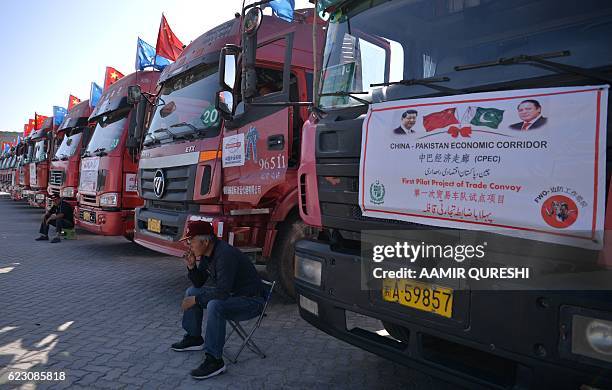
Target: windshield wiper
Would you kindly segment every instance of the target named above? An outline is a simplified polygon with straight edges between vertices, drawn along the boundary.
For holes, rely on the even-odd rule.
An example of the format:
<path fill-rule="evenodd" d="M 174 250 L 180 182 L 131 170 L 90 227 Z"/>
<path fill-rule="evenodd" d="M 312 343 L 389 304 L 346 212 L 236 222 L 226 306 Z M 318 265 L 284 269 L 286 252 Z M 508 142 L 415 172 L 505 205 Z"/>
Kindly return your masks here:
<path fill-rule="evenodd" d="M 372 103 L 364 99 L 360 98 L 354 95 L 361 94 L 368 94 L 368 92 L 362 91 L 336 91 L 334 92 L 322 93 L 319 95 L 320 97 L 331 96 L 349 97 L 363 104 L 364 105 L 368 106 Z"/>
<path fill-rule="evenodd" d="M 102 156 L 107 155 L 106 150 L 106 148 L 102 147 L 101 147 L 94 150 L 93 153 L 94 154 L 98 156 Z"/>
<path fill-rule="evenodd" d="M 429 77 L 427 78 L 420 78 L 406 79 L 397 81 L 378 83 L 374 84 L 370 84 L 370 87 L 375 87 L 395 85 L 402 85 L 406 86 L 417 85 L 423 86 L 442 92 L 452 94 L 459 94 L 464 93 L 467 91 L 437 85 L 434 83 L 443 82 L 447 82 L 451 79 L 447 77 Z"/>
<path fill-rule="evenodd" d="M 496 60 L 459 66 L 455 66 L 455 71 L 461 71 L 504 65 L 524 64 L 538 67 L 558 73 L 569 73 L 586 77 L 592 79 L 607 82 L 612 82 L 612 77 L 604 75 L 592 70 L 580 67 L 547 60 L 548 58 L 566 57 L 572 55 L 569 50 L 556 52 L 544 53 L 536 55 L 529 55 L 523 54 L 511 57 L 503 57 Z"/>

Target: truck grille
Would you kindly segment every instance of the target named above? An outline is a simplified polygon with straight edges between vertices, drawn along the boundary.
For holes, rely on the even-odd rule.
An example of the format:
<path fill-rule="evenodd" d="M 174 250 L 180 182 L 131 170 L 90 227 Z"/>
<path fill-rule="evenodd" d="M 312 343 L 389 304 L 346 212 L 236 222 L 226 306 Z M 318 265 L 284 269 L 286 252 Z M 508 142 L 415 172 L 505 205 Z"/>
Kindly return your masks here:
<path fill-rule="evenodd" d="M 64 171 L 62 170 L 51 170 L 50 173 L 49 180 L 49 184 L 51 185 L 55 185 L 60 186 L 63 184 L 64 176 Z"/>
<path fill-rule="evenodd" d="M 97 206 L 97 199 L 96 195 L 91 195 L 81 194 L 81 198 L 80 203 L 92 206 Z"/>
<path fill-rule="evenodd" d="M 188 201 L 193 199 L 194 184 L 195 180 L 196 165 L 183 166 L 164 168 L 160 168 L 163 172 L 165 179 L 165 189 L 164 193 L 161 197 L 157 197 L 154 192 L 154 186 L 153 181 L 157 168 L 153 169 L 140 169 L 140 186 L 143 199 L 175 202 L 176 201 Z"/>
<path fill-rule="evenodd" d="M 317 130 L 316 151 L 317 175 L 318 192 L 322 221 L 325 227 L 354 231 L 395 229 L 399 226 L 425 228 L 421 225 L 394 220 L 364 217 L 358 204 L 359 184 L 359 166 L 361 147 L 361 137 L 362 119 L 354 119 L 319 126 Z"/>

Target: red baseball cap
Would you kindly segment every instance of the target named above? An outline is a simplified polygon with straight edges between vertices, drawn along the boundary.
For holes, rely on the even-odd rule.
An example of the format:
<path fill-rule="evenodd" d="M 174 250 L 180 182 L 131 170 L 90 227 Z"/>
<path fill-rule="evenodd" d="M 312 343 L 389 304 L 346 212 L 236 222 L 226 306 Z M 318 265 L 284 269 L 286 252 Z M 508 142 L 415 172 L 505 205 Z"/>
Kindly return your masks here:
<path fill-rule="evenodd" d="M 203 221 L 188 221 L 187 223 L 186 230 L 183 236 L 179 241 L 183 241 L 194 237 L 200 235 L 210 235 L 214 234 L 213 227 L 209 222 Z"/>

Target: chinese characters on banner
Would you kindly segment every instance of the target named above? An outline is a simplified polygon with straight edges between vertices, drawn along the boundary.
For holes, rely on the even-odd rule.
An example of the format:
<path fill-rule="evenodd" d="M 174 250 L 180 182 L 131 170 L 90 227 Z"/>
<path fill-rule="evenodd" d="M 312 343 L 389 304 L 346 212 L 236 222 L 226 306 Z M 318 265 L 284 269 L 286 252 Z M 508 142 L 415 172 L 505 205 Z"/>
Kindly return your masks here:
<path fill-rule="evenodd" d="M 443 227 L 490 231 L 537 240 L 597 249 L 602 247 L 605 197 L 606 133 L 608 86 L 585 86 L 496 92 L 388 102 L 372 104 L 363 125 L 360 170 L 359 202 L 364 216 L 392 219 Z"/>

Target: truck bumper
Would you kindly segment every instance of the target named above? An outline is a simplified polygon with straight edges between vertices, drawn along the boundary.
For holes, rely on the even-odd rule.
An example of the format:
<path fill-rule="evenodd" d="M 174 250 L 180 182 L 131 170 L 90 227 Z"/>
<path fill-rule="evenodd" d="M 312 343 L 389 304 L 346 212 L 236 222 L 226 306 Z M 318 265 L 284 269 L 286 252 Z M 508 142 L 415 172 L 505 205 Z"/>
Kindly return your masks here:
<path fill-rule="evenodd" d="M 160 210 L 151 210 L 144 208 L 137 208 L 135 211 L 135 218 L 134 241 L 140 245 L 152 250 L 172 256 L 181 257 L 187 248 L 186 244 L 178 241 L 183 235 L 185 230 L 186 222 L 190 220 L 201 220 L 209 222 L 213 225 L 218 236 L 223 235 L 223 222 L 224 220 L 222 216 L 207 216 L 190 212 L 167 212 Z M 149 219 L 154 219 L 160 222 L 161 227 L 161 231 L 157 232 L 149 230 L 148 223 Z"/>
<path fill-rule="evenodd" d="M 134 210 L 128 210 L 109 211 L 98 208 L 87 207 L 80 205 L 75 208 L 74 214 L 76 226 L 93 233 L 108 236 L 129 236 L 133 234 L 134 226 Z M 89 218 L 86 219 L 87 214 L 89 214 Z"/>
<path fill-rule="evenodd" d="M 23 199 L 23 190 L 21 187 L 17 186 L 15 186 L 11 191 L 11 199 L 15 201 L 19 201 Z"/>
<path fill-rule="evenodd" d="M 599 388 L 612 388 L 612 365 L 601 361 L 595 364 L 583 364 L 585 359 L 571 357 L 567 351 L 573 335 L 564 335 L 560 330 L 567 307 L 597 307 L 604 315 L 612 315 L 609 292 L 490 292 L 466 292 L 469 298 L 464 314 L 462 323 L 388 302 L 379 303 L 380 292 L 361 290 L 361 260 L 359 256 L 333 251 L 327 243 L 304 240 L 296 243 L 296 255 L 323 262 L 320 287 L 295 279 L 300 316 L 312 325 L 339 339 L 396 362 L 407 365 L 469 388 L 576 389 L 583 385 Z M 385 334 L 386 327 L 382 323 L 390 324 L 401 332 L 401 341 Z M 549 304 L 545 307 L 537 307 L 536 302 L 544 298 Z M 379 324 L 378 329 L 368 329 L 373 322 Z"/>
<path fill-rule="evenodd" d="M 47 191 L 41 189 L 39 190 L 31 190 L 28 196 L 28 202 L 32 207 L 41 208 L 45 208 L 46 206 Z"/>

